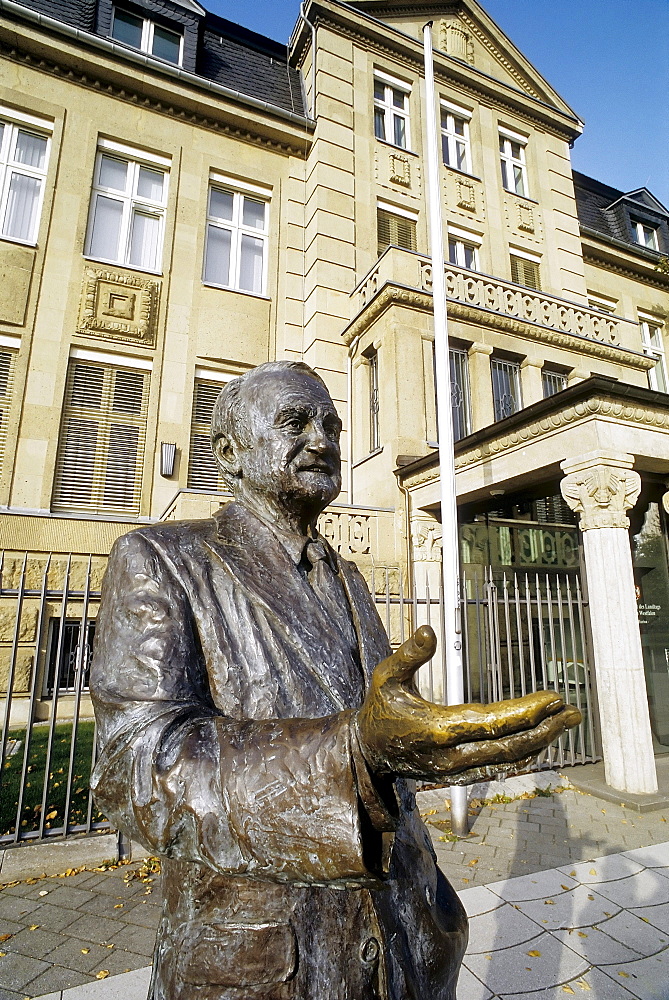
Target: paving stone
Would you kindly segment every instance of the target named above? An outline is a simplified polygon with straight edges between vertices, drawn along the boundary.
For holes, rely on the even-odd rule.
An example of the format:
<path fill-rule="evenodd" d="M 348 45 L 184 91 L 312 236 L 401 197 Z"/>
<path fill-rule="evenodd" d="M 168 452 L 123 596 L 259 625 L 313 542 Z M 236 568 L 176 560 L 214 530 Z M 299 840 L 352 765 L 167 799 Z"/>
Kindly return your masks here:
<path fill-rule="evenodd" d="M 632 993 L 622 985 L 623 979 L 615 983 L 604 973 L 594 968 L 566 982 L 554 987 L 542 989 L 538 992 L 504 994 L 498 1000 L 565 1000 L 568 993 L 565 986 L 572 990 L 573 995 L 589 1000 L 636 1000 L 636 995 Z"/>
<path fill-rule="evenodd" d="M 147 956 L 143 954 L 139 954 L 121 949 L 115 949 L 108 953 L 107 957 L 102 961 L 96 964 L 92 971 L 94 974 L 102 970 L 108 971 L 112 976 L 147 967 Z"/>
<path fill-rule="evenodd" d="M 101 894 L 93 897 L 93 899 L 82 908 L 87 913 L 121 919 L 125 918 L 137 905 L 132 899 L 118 899 L 113 896 Z"/>
<path fill-rule="evenodd" d="M 21 923 L 13 921 L 7 919 L 2 921 L 2 933 L 13 935 L 19 933 L 24 929 L 26 923 Z"/>
<path fill-rule="evenodd" d="M 473 975 L 467 967 L 463 965 L 458 979 L 457 990 L 457 996 L 458 1000 L 494 1000 L 493 994 L 477 977 Z"/>
<path fill-rule="evenodd" d="M 669 951 L 665 951 L 660 954 L 625 964 L 624 968 L 608 967 L 602 970 L 607 975 L 615 982 L 621 982 L 640 1000 L 666 1000 L 669 995 Z"/>
<path fill-rule="evenodd" d="M 536 937 L 538 928 L 536 922 L 508 903 L 504 903 L 499 908 L 471 917 L 469 923 L 469 942 L 467 953 L 472 954 L 488 952 L 492 949 L 506 948 L 521 944 Z"/>
<path fill-rule="evenodd" d="M 44 928 L 55 931 L 62 931 L 70 925 L 77 919 L 79 915 L 77 911 L 63 908 L 47 903 L 43 903 L 29 914 L 29 922 L 38 924 Z"/>
<path fill-rule="evenodd" d="M 664 843 L 627 851 L 625 855 L 645 867 L 653 868 L 658 867 L 665 867 L 669 868 L 669 842 Z"/>
<path fill-rule="evenodd" d="M 24 985 L 49 968 L 48 963 L 31 957 L 8 951 L 7 954 L 0 958 L 0 988 L 6 988 L 12 990 L 21 990 Z"/>
<path fill-rule="evenodd" d="M 128 923 L 151 928 L 156 930 L 160 920 L 161 914 L 161 907 L 154 904 L 149 904 L 145 905 L 139 904 L 124 914 L 124 918 Z"/>
<path fill-rule="evenodd" d="M 24 1000 L 25 994 L 23 991 L 19 992 L 11 991 L 1 988 L 0 989 L 0 1000 Z M 58 994 L 56 1000 L 61 1000 L 60 994 Z"/>
<path fill-rule="evenodd" d="M 579 884 L 573 879 L 558 871 L 542 872 L 540 877 L 536 874 L 529 874 L 525 876 L 502 881 L 490 885 L 491 890 L 507 901 L 514 902 L 542 899 L 546 896 L 563 893 L 562 884 L 575 889 Z"/>
<path fill-rule="evenodd" d="M 82 889 L 61 885 L 49 894 L 48 900 L 50 904 L 73 910 L 83 908 L 91 903 L 94 898 L 94 893 L 88 889 Z"/>
<path fill-rule="evenodd" d="M 149 957 L 153 955 L 155 944 L 155 929 L 138 926 L 125 926 L 113 936 L 113 941 L 117 948 L 124 948 L 130 951 L 137 952 Z"/>
<path fill-rule="evenodd" d="M 598 858 L 592 861 L 580 863 L 570 868 L 564 867 L 560 870 L 576 879 L 582 884 L 594 884 L 621 879 L 634 874 L 642 870 L 644 866 L 640 864 L 635 860 L 623 854 L 617 854 Z"/>
<path fill-rule="evenodd" d="M 504 905 L 501 899 L 486 886 L 479 886 L 466 889 L 459 892 L 460 899 L 464 906 L 467 913 L 470 918 L 490 911 Z"/>
<path fill-rule="evenodd" d="M 468 969 L 496 994 L 513 994 L 532 991 L 555 985 L 583 975 L 590 967 L 586 961 L 549 934 L 541 932 L 537 937 L 518 946 L 480 954 L 466 955 L 464 960 Z M 538 952 L 538 956 L 529 956 L 530 951 Z"/>
<path fill-rule="evenodd" d="M 133 1000 L 146 997 L 150 981 L 151 969 L 148 967 L 125 974 L 121 974 L 110 979 L 99 981 L 95 981 L 86 986 L 64 991 L 62 1000 Z"/>
<path fill-rule="evenodd" d="M 627 945 L 646 957 L 656 953 L 665 948 L 669 942 L 669 933 L 651 922 L 643 919 L 637 912 L 622 910 L 621 912 L 605 922 L 598 925 L 605 933 Z"/>
<path fill-rule="evenodd" d="M 9 895 L 5 896 L 0 894 L 0 920 L 4 924 L 5 919 L 18 920 L 35 909 L 41 904 L 37 900 Z"/>
<path fill-rule="evenodd" d="M 103 944 L 110 943 L 119 929 L 119 922 L 105 917 L 82 914 L 78 919 L 67 928 L 67 934 L 78 939 Z"/>
<path fill-rule="evenodd" d="M 51 993 L 88 983 L 92 980 L 89 976 L 80 972 L 58 966 L 52 966 L 25 986 L 31 996 L 38 997 L 42 996 L 46 993 Z"/>
<path fill-rule="evenodd" d="M 659 904 L 632 908 L 629 912 L 639 918 L 644 922 L 646 921 L 664 933 L 669 935 L 669 904 Z"/>
<path fill-rule="evenodd" d="M 589 887 L 578 885 L 575 889 L 536 900 L 522 901 L 516 904 L 521 911 L 546 930 L 551 930 L 588 927 L 615 915 L 621 908 Z"/>
<path fill-rule="evenodd" d="M 104 960 L 109 956 L 109 950 L 105 946 L 96 944 L 92 942 L 73 938 L 61 939 L 61 943 L 49 956 L 49 961 L 56 965 L 86 973 L 90 973 L 93 968 L 104 967 Z M 82 950 L 86 951 L 85 955 Z"/>
<path fill-rule="evenodd" d="M 632 876 L 614 881 L 597 884 L 597 892 L 613 901 L 620 906 L 627 908 L 643 906 L 658 905 L 669 902 L 669 880 L 651 869 L 646 869 Z"/>
<path fill-rule="evenodd" d="M 593 966 L 604 966 L 616 963 L 622 964 L 645 956 L 645 952 L 636 951 L 615 938 L 610 936 L 603 930 L 606 924 L 579 930 L 575 928 L 552 931 L 553 936 L 579 954 Z"/>
<path fill-rule="evenodd" d="M 13 951 L 39 959 L 43 958 L 57 946 L 62 939 L 58 933 L 39 927 L 32 931 L 29 927 L 24 929 L 6 942 L 7 950 Z"/>

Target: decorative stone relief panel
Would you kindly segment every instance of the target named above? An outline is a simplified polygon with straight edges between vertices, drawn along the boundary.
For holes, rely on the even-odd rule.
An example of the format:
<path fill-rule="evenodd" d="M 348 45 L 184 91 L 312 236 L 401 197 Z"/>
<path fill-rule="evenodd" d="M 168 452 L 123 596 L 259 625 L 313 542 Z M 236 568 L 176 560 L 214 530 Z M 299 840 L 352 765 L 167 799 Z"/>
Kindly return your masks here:
<path fill-rule="evenodd" d="M 78 330 L 80 334 L 113 340 L 138 343 L 147 347 L 155 346 L 156 323 L 160 289 L 160 282 L 147 278 L 88 268 L 85 272 Z"/>
<path fill-rule="evenodd" d="M 356 515 L 342 514 L 334 512 L 324 512 L 319 521 L 319 530 L 333 548 L 343 556 L 370 554 L 371 548 L 370 515 Z"/>
<path fill-rule="evenodd" d="M 414 199 L 421 198 L 421 172 L 420 163 L 417 158 L 409 153 L 399 152 L 393 152 L 377 149 L 375 153 L 374 165 L 375 177 L 380 187 L 397 192 L 399 186 L 402 190 L 404 195 Z"/>
<path fill-rule="evenodd" d="M 457 205 L 472 212 L 476 212 L 476 194 L 474 184 L 459 179 L 457 182 Z"/>
<path fill-rule="evenodd" d="M 518 228 L 529 233 L 534 233 L 535 230 L 534 217 L 532 206 L 521 203 L 518 203 Z"/>
<path fill-rule="evenodd" d="M 442 555 L 442 537 L 443 533 L 441 524 L 433 520 L 429 521 L 416 519 L 411 521 L 411 532 L 412 554 L 415 562 L 440 562 Z"/>
<path fill-rule="evenodd" d="M 459 20 L 452 21 L 442 20 L 440 26 L 440 48 L 455 58 L 459 59 L 472 65 L 474 64 L 474 46 L 471 34 Z"/>
<path fill-rule="evenodd" d="M 504 214 L 507 227 L 513 232 L 522 232 L 528 241 L 540 246 L 543 241 L 543 230 L 539 206 L 524 201 L 513 195 L 509 195 L 504 197 Z"/>

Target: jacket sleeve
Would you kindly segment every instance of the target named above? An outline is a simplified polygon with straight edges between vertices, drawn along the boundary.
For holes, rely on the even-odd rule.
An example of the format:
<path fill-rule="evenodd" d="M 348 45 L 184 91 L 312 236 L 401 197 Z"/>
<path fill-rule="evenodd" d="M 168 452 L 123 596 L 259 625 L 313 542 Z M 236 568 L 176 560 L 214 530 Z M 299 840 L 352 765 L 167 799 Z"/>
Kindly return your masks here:
<path fill-rule="evenodd" d="M 119 539 L 110 556 L 97 625 L 90 684 L 98 727 L 99 755 L 91 783 L 98 805 L 115 825 L 153 852 L 208 865 L 219 872 L 304 885 L 378 887 L 381 868 L 381 836 L 361 802 L 356 775 L 350 711 L 316 719 L 237 720 L 220 715 L 209 695 L 207 677 L 188 598 L 176 575 L 142 532 L 133 532 Z"/>

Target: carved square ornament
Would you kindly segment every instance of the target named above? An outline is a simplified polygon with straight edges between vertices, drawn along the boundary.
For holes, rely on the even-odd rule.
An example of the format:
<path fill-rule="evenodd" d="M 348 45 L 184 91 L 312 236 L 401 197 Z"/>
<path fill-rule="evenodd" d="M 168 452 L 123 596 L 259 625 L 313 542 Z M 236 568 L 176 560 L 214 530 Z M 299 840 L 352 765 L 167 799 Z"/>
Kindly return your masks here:
<path fill-rule="evenodd" d="M 534 233 L 535 229 L 533 210 L 531 206 L 520 203 L 518 205 L 518 228 L 527 232 Z"/>
<path fill-rule="evenodd" d="M 390 154 L 390 171 L 389 176 L 391 181 L 406 187 L 411 187 L 411 170 L 408 157 L 398 154 Z"/>
<path fill-rule="evenodd" d="M 118 274 L 114 272 L 89 268 L 85 272 L 78 330 L 80 334 L 118 341 L 133 342 L 152 348 L 155 344 L 155 331 L 160 285 L 157 281 L 139 276 Z"/>
<path fill-rule="evenodd" d="M 458 206 L 471 211 L 476 211 L 476 202 L 474 186 L 467 182 L 458 179 L 457 186 L 457 202 Z"/>

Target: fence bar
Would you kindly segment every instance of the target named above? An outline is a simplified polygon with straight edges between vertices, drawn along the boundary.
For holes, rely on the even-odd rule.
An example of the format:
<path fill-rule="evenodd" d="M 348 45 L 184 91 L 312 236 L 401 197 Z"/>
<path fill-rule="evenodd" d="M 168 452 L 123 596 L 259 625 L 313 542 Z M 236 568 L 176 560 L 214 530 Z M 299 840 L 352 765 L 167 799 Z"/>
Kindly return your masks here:
<path fill-rule="evenodd" d="M 73 706 L 73 718 L 70 745 L 69 761 L 63 824 L 64 828 L 64 835 L 67 837 L 71 804 L 72 786 L 80 709 L 80 705 L 85 666 L 88 654 L 88 618 L 92 557 L 89 555 L 87 569 L 78 646 L 76 650 L 75 673 L 75 694 Z M 64 629 L 64 622 L 60 627 Z"/>
<path fill-rule="evenodd" d="M 13 694 L 20 629 L 24 595 L 24 589 L 28 554 L 26 553 L 23 562 L 16 604 L 16 616 L 14 625 L 13 636 L 9 659 L 7 675 L 7 685 L 5 715 L 2 733 L 0 739 L 0 777 L 4 771 L 7 753 L 7 745 L 11 715 L 11 709 Z"/>

